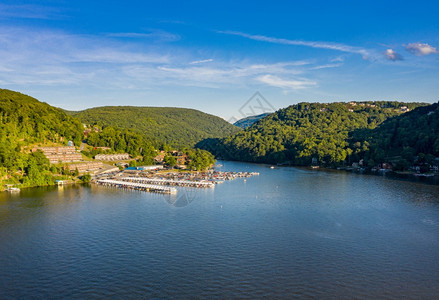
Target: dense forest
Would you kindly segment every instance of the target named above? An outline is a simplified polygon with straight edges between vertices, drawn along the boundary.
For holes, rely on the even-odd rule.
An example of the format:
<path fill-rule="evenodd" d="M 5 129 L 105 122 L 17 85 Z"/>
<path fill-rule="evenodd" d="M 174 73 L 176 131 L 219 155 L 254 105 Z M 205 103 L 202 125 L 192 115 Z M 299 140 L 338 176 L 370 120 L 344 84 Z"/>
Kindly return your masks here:
<path fill-rule="evenodd" d="M 187 168 L 190 170 L 199 171 L 204 171 L 212 167 L 216 162 L 215 157 L 209 152 L 205 150 L 199 149 L 186 149 L 185 152 L 188 157 L 189 161 Z"/>
<path fill-rule="evenodd" d="M 357 145 L 363 141 L 369 142 L 369 150 L 363 151 L 359 151 L 359 156 L 364 157 L 366 161 L 382 162 L 386 161 L 393 163 L 397 169 L 406 169 L 415 161 L 419 164 L 427 163 L 432 164 L 435 157 L 439 157 L 439 102 L 428 106 L 419 107 L 412 111 L 406 113 L 394 118 L 390 118 L 374 130 L 358 130 L 353 133 L 352 138 L 352 144 Z"/>
<path fill-rule="evenodd" d="M 50 169 L 49 162 L 41 152 L 31 153 L 22 150 L 27 147 L 39 144 L 63 143 L 66 144 L 70 140 L 79 146 L 83 136 L 83 126 L 79 120 L 65 114 L 66 113 L 62 110 L 41 102 L 29 96 L 16 92 L 4 89 L 0 89 L 0 180 L 5 179 L 9 176 L 13 182 L 17 182 L 21 178 L 23 186 L 44 185 L 52 180 L 52 171 Z"/>
<path fill-rule="evenodd" d="M 124 129 L 131 129 L 141 134 L 146 140 L 163 142 L 174 147 L 191 147 L 201 140 L 208 138 L 219 138 L 228 136 L 239 131 L 239 128 L 230 124 L 221 118 L 191 109 L 159 107 L 138 107 L 119 106 L 115 107 L 101 107 L 89 109 L 78 112 L 68 112 L 79 118 L 83 123 L 92 124 L 97 124 L 103 127 L 108 126 L 112 126 Z"/>
<path fill-rule="evenodd" d="M 245 130 L 228 137 L 220 139 L 208 139 L 199 143 L 198 147 L 212 151 L 218 157 L 235 160 L 270 163 L 285 163 L 295 165 L 310 165 L 314 162 L 321 165 L 336 166 L 358 159 L 370 150 L 371 139 L 366 138 L 358 139 L 358 133 L 354 139 L 353 134 L 359 130 L 372 130 L 387 120 L 417 107 L 427 105 L 420 103 L 407 103 L 383 101 L 372 102 L 327 103 L 300 103 L 280 110 L 260 120 Z"/>
<path fill-rule="evenodd" d="M 154 163 L 153 159 L 156 154 L 154 144 L 149 140 L 145 140 L 141 134 L 129 129 L 121 129 L 112 126 L 108 126 L 101 130 L 93 131 L 89 133 L 86 140 L 87 144 L 93 147 L 109 147 L 113 152 L 128 153 L 133 157 L 141 156 L 144 158 L 140 161 L 146 164 L 152 164 Z M 84 151 L 83 153 L 88 156 L 93 156 L 100 153 L 104 153 L 99 149 L 93 149 L 88 153 Z"/>

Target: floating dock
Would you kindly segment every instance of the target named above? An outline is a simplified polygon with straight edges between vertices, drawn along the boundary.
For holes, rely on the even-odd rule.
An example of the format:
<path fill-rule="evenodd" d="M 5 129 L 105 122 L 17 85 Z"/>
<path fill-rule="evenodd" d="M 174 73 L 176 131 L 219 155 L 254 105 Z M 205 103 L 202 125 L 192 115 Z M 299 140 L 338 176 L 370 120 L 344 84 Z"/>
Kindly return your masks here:
<path fill-rule="evenodd" d="M 206 181 L 195 181 L 183 180 L 165 179 L 155 178 L 135 177 L 123 177 L 119 178 L 119 179 L 125 182 L 147 183 L 148 184 L 171 186 L 191 187 L 200 188 L 213 188 L 215 187 L 215 183 Z"/>
<path fill-rule="evenodd" d="M 117 180 L 105 179 L 100 179 L 102 180 L 97 180 L 96 183 L 104 186 L 108 186 L 126 189 L 138 190 L 143 191 L 160 193 L 165 194 L 175 194 L 177 193 L 177 189 L 169 187 L 166 187 L 159 185 L 148 184 L 136 182 L 130 182 Z"/>

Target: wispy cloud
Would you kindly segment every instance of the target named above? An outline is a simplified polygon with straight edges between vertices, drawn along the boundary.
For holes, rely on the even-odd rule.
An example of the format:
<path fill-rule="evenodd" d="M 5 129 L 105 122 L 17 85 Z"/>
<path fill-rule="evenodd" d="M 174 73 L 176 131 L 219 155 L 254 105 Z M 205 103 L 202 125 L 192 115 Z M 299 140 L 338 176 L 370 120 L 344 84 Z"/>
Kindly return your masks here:
<path fill-rule="evenodd" d="M 419 56 L 422 56 L 431 54 L 438 53 L 437 49 L 434 47 L 426 43 L 411 43 L 407 45 L 405 49 L 412 54 Z"/>
<path fill-rule="evenodd" d="M 343 65 L 342 63 L 329 63 L 331 64 L 326 64 L 315 66 L 310 68 L 310 70 L 318 70 L 323 69 L 334 68 L 339 67 Z"/>
<path fill-rule="evenodd" d="M 226 85 L 229 86 L 264 84 L 290 90 L 313 86 L 314 82 L 304 79 L 296 79 L 299 77 L 305 77 L 315 64 L 308 61 L 298 61 L 282 62 L 270 64 L 258 64 L 243 62 L 233 62 L 221 61 L 208 66 L 195 64 L 194 66 L 158 66 L 156 72 L 144 71 L 141 73 L 150 75 L 152 72 L 161 77 L 162 80 L 169 80 L 172 78 L 175 83 L 179 85 L 183 85 L 220 88 Z M 274 76 L 282 76 L 286 78 L 281 85 L 280 79 Z M 135 76 L 139 76 L 138 69 Z M 157 70 L 162 72 L 162 74 L 158 74 Z"/>
<path fill-rule="evenodd" d="M 146 33 L 142 32 L 130 32 L 108 33 L 107 36 L 110 37 L 123 38 L 142 39 L 153 39 L 157 41 L 172 42 L 180 40 L 181 38 L 179 35 L 164 31 L 160 30 L 155 30 Z"/>
<path fill-rule="evenodd" d="M 345 58 L 342 56 L 338 56 L 330 60 L 330 62 L 337 63 L 339 63 L 344 62 Z"/>
<path fill-rule="evenodd" d="M 392 61 L 399 61 L 403 60 L 403 57 L 392 49 L 387 49 L 384 53 L 385 58 Z"/>
<path fill-rule="evenodd" d="M 205 59 L 203 60 L 196 60 L 189 63 L 190 64 L 200 64 L 205 63 L 212 62 L 215 60 L 213 59 Z"/>
<path fill-rule="evenodd" d="M 33 19 L 58 19 L 62 17 L 61 12 L 57 9 L 46 6 L 34 5 L 27 4 L 21 5 L 12 5 L 0 4 L 0 18 L 10 18 Z"/>
<path fill-rule="evenodd" d="M 258 88 L 262 85 L 280 88 L 288 91 L 314 87 L 318 81 L 310 79 L 317 70 L 338 67 L 342 63 L 320 62 L 313 60 L 302 60 L 262 63 L 249 59 L 240 59 L 226 60 L 211 56 L 205 59 L 197 59 L 192 52 L 167 44 L 158 48 L 150 45 L 152 43 L 140 43 L 136 40 L 125 39 L 121 41 L 119 37 L 138 37 L 138 33 L 127 33 L 96 35 L 72 35 L 61 31 L 37 30 L 26 28 L 0 27 L 0 71 L 0 81 L 2 85 L 65 86 L 92 86 L 98 88 L 104 86 L 108 89 L 145 89 L 182 86 L 213 88 Z"/>
<path fill-rule="evenodd" d="M 292 90 L 303 89 L 308 87 L 317 85 L 318 84 L 314 81 L 306 80 L 288 80 L 280 78 L 276 76 L 267 74 L 267 75 L 260 76 L 256 79 L 263 83 L 268 84 L 268 85 L 288 90 L 288 89 Z"/>
<path fill-rule="evenodd" d="M 239 36 L 250 39 L 258 41 L 273 43 L 278 44 L 293 45 L 332 50 L 350 53 L 359 54 L 365 59 L 369 58 L 371 54 L 369 50 L 362 48 L 338 43 L 326 42 L 313 41 L 293 40 L 288 39 L 271 37 L 260 35 L 255 35 L 234 31 L 216 31 L 219 33 Z"/>
<path fill-rule="evenodd" d="M 122 65 L 138 63 L 151 64 L 163 64 L 169 62 L 169 54 L 159 54 L 146 48 L 139 49 L 137 45 L 128 45 L 97 36 L 72 35 L 57 31 L 32 30 L 25 28 L 0 27 L 0 67 L 3 71 L 0 75 L 0 79 L 6 84 L 34 84 L 49 85 L 58 84 L 78 84 L 83 83 L 90 84 L 92 80 L 101 81 L 98 76 L 105 74 L 104 79 L 111 74 L 117 78 L 118 74 L 114 70 Z"/>

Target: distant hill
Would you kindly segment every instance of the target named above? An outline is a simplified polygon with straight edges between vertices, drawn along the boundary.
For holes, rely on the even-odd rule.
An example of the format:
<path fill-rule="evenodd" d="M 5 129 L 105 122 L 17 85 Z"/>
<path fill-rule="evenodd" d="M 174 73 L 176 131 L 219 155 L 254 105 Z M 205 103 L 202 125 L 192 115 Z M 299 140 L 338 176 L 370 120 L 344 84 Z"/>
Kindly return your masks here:
<path fill-rule="evenodd" d="M 218 117 L 192 109 L 165 107 L 142 107 L 120 106 L 110 106 L 87 109 L 79 112 L 68 112 L 79 119 L 84 123 L 91 124 L 97 124 L 103 126 L 113 126 L 124 129 L 131 129 L 140 133 L 146 138 L 163 142 L 175 147 L 193 146 L 198 142 L 207 138 L 221 138 L 239 132 L 239 128 Z"/>
<path fill-rule="evenodd" d="M 294 165 L 310 165 L 313 159 L 317 160 L 319 164 L 335 166 L 347 160 L 356 159 L 359 154 L 368 150 L 369 141 L 364 140 L 358 143 L 352 144 L 352 134 L 359 129 L 373 130 L 384 121 L 420 106 L 426 106 L 426 103 L 407 103 L 384 101 L 375 102 L 325 103 L 301 103 L 284 108 L 260 120 L 250 127 L 231 136 L 221 139 L 214 139 L 206 140 L 198 144 L 199 147 L 209 150 L 219 157 L 228 159 L 255 162 L 276 163 L 282 163 L 287 162 Z"/>
<path fill-rule="evenodd" d="M 239 120 L 234 123 L 235 126 L 245 129 L 251 126 L 256 122 L 261 119 L 269 115 L 271 113 L 263 113 L 263 114 L 252 116 L 247 117 Z"/>

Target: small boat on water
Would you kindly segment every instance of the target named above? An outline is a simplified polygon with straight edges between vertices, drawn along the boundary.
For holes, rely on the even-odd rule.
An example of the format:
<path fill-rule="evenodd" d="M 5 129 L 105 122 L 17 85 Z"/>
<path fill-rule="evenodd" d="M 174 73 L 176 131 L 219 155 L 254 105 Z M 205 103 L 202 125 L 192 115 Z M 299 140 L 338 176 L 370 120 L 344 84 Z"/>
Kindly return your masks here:
<path fill-rule="evenodd" d="M 270 166 L 270 169 L 274 169 L 275 167 L 274 166 Z"/>
<path fill-rule="evenodd" d="M 433 174 L 418 173 L 415 173 L 414 176 L 419 177 L 432 177 L 435 175 Z"/>
<path fill-rule="evenodd" d="M 8 187 L 7 190 L 8 192 L 15 193 L 20 192 L 20 188 L 14 187 Z"/>
<path fill-rule="evenodd" d="M 310 167 L 313 169 L 318 169 L 320 167 L 318 166 L 314 166 L 316 165 Z"/>

